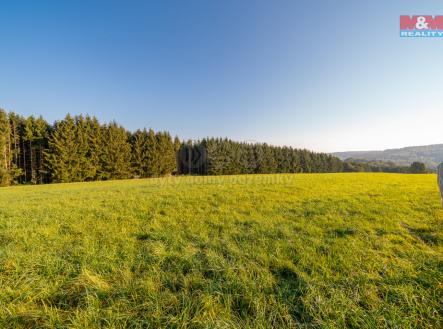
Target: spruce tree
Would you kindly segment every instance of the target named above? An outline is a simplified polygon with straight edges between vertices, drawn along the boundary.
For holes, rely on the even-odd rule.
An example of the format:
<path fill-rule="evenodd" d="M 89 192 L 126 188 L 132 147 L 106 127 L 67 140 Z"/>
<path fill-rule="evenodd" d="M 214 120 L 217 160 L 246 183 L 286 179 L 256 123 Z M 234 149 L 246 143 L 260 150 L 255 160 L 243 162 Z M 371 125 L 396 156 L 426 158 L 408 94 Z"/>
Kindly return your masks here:
<path fill-rule="evenodd" d="M 180 151 L 182 144 L 178 136 L 175 136 L 174 141 L 174 145 L 175 163 L 175 168 L 174 173 L 177 174 L 180 172 Z"/>
<path fill-rule="evenodd" d="M 21 131 L 21 127 L 23 124 L 24 119 L 20 116 L 12 112 L 11 111 L 8 115 L 10 126 L 10 144 L 11 148 L 10 159 L 10 170 L 13 182 L 18 183 L 22 182 L 23 170 L 21 166 Z"/>
<path fill-rule="evenodd" d="M 10 126 L 8 116 L 4 110 L 0 109 L 0 186 L 9 185 L 12 179 L 10 170 L 11 168 L 11 154 L 10 131 Z"/>
<path fill-rule="evenodd" d="M 88 158 L 86 174 L 86 180 L 96 180 L 101 179 L 100 175 L 101 171 L 101 166 L 100 157 L 102 149 L 102 131 L 101 126 L 97 118 L 95 117 L 86 116 L 85 121 L 85 130 L 86 128 L 85 136 L 87 141 L 88 149 L 86 153 L 86 157 Z"/>
<path fill-rule="evenodd" d="M 146 177 L 154 177 L 159 176 L 159 151 L 157 145 L 157 138 L 154 131 L 151 128 L 147 133 L 145 146 L 144 149 L 144 157 L 146 172 Z"/>
<path fill-rule="evenodd" d="M 146 143 L 146 139 L 147 135 L 146 130 L 142 131 L 138 129 L 131 137 L 131 164 L 133 172 L 136 177 L 146 177 L 145 163 L 144 154 L 145 154 L 144 149 Z"/>
<path fill-rule="evenodd" d="M 28 179 L 31 183 L 36 184 L 37 182 L 35 163 L 35 152 L 33 147 L 34 135 L 34 117 L 30 115 L 25 121 L 24 130 L 23 143 L 25 151 L 24 154 L 27 158 L 25 162 L 25 167 L 24 169 L 27 175 Z"/>
<path fill-rule="evenodd" d="M 103 146 L 101 155 L 102 177 L 104 179 L 124 179 L 132 177 L 131 162 L 131 145 L 129 144 L 128 135 L 125 129 L 117 124 L 116 122 L 112 122 L 109 124 L 104 126 L 102 130 L 102 144 Z"/>
<path fill-rule="evenodd" d="M 174 145 L 171 137 L 169 133 L 165 132 L 160 132 L 156 134 L 157 150 L 158 166 L 158 175 L 162 176 L 169 175 L 173 173 L 176 167 L 176 159 Z"/>
<path fill-rule="evenodd" d="M 49 181 L 49 176 L 46 170 L 44 165 L 45 161 L 45 151 L 48 147 L 48 140 L 50 132 L 50 127 L 46 121 L 41 116 L 34 120 L 33 125 L 34 154 L 34 162 L 35 178 L 34 183 L 44 183 Z"/>
<path fill-rule="evenodd" d="M 51 174 L 54 182 L 74 182 L 78 177 L 79 166 L 78 151 L 79 146 L 76 141 L 76 126 L 73 118 L 68 114 L 65 119 L 55 123 L 54 130 L 49 139 L 49 149 L 46 153 L 47 164 L 47 168 Z"/>

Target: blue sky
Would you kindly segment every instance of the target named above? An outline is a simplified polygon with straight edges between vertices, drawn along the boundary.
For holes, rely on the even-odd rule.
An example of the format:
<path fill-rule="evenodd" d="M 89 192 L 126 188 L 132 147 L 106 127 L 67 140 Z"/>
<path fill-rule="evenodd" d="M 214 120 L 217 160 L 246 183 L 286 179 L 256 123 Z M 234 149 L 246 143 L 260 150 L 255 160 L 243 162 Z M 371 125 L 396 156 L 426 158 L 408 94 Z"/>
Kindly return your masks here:
<path fill-rule="evenodd" d="M 442 127 L 443 121 L 443 38 L 399 38 L 399 14 L 443 15 L 443 2 L 422 0 L 368 1 L 223 0 L 93 1 L 10 1 L 0 2 L 0 107 L 25 115 L 42 115 L 50 121 L 63 118 L 66 113 L 87 113 L 98 116 L 102 121 L 115 120 L 132 130 L 143 127 L 166 130 L 185 139 L 215 136 L 308 148 L 319 151 L 365 150 L 437 143 L 443 143 Z"/>

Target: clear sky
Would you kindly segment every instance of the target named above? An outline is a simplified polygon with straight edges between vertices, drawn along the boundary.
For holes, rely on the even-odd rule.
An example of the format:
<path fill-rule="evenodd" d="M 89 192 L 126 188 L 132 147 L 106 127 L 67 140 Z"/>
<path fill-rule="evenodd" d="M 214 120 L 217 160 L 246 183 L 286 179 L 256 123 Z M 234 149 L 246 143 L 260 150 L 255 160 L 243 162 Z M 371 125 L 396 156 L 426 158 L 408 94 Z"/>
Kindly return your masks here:
<path fill-rule="evenodd" d="M 407 14 L 443 15 L 443 1 L 411 0 L 332 1 L 236 0 L 81 1 L 77 0 L 31 1 L 10 0 L 0 2 L 0 107 L 25 115 L 42 115 L 50 121 L 63 118 L 66 113 L 96 115 L 103 121 L 115 120 L 132 130 L 143 127 L 166 130 L 185 139 L 212 136 L 308 148 L 319 151 L 334 151 L 380 149 L 405 146 L 443 143 L 443 38 L 399 38 L 399 16 Z"/>

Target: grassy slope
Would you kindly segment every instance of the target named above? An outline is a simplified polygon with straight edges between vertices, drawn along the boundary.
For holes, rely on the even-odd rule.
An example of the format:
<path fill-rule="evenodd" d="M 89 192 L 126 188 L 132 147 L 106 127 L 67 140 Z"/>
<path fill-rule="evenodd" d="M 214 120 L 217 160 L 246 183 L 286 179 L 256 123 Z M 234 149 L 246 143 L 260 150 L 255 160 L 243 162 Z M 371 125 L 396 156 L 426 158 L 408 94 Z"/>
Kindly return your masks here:
<path fill-rule="evenodd" d="M 443 216 L 434 175 L 354 174 L 316 174 L 310 175 L 287 175 L 179 178 L 0 188 L 0 327 L 68 326 L 81 328 L 102 326 L 119 327 L 187 327 L 294 327 L 298 322 L 315 327 L 417 327 L 442 325 L 443 239 Z"/>

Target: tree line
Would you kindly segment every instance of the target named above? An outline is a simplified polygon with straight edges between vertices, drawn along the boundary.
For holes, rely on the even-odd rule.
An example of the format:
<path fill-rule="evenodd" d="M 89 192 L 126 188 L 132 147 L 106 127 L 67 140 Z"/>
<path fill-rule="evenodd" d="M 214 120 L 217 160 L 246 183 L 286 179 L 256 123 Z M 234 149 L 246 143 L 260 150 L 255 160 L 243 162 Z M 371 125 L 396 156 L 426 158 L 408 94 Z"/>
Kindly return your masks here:
<path fill-rule="evenodd" d="M 41 117 L 36 118 L 32 116 L 25 118 L 16 114 L 0 110 L 0 185 L 20 184 L 27 183 L 38 184 L 56 182 L 77 182 L 142 177 L 140 178 L 168 175 L 177 171 L 177 161 L 176 156 L 181 144 L 178 138 L 173 139 L 168 132 L 155 132 L 151 129 L 138 130 L 132 133 L 115 122 L 104 124 L 100 123 L 96 117 L 79 115 L 75 116 L 68 115 L 62 120 L 57 121 L 51 125 Z"/>
<path fill-rule="evenodd" d="M 424 163 L 420 162 L 413 162 L 410 166 L 406 166 L 398 165 L 390 161 L 368 161 L 366 160 L 349 158 L 344 161 L 343 166 L 343 172 L 375 172 L 398 173 L 405 173 L 416 174 L 429 173 L 431 172 L 426 167 Z"/>
<path fill-rule="evenodd" d="M 328 154 L 312 152 L 304 149 L 295 149 L 291 147 L 283 147 L 273 146 L 263 143 L 244 143 L 232 141 L 228 139 L 214 138 L 209 138 L 194 142 L 190 141 L 182 144 L 179 153 L 179 173 L 184 174 L 217 175 L 250 174 L 287 173 L 315 173 L 338 172 L 342 171 L 342 162 L 338 158 Z"/>
<path fill-rule="evenodd" d="M 168 132 L 156 132 L 150 128 L 130 132 L 116 122 L 102 123 L 94 116 L 82 115 L 72 116 L 68 114 L 64 119 L 51 124 L 41 117 L 25 117 L 0 109 L 0 185 L 21 184 L 40 184 L 56 182 L 78 182 L 117 179 L 156 177 L 171 175 L 209 175 L 291 173 L 316 173 L 366 171 L 409 172 L 422 172 L 421 164 L 416 164 L 407 169 L 393 165 L 343 161 L 332 155 L 287 147 L 272 146 L 264 143 L 243 143 L 221 138 L 206 138 L 199 141 L 180 141 L 178 137 L 172 138 Z"/>

